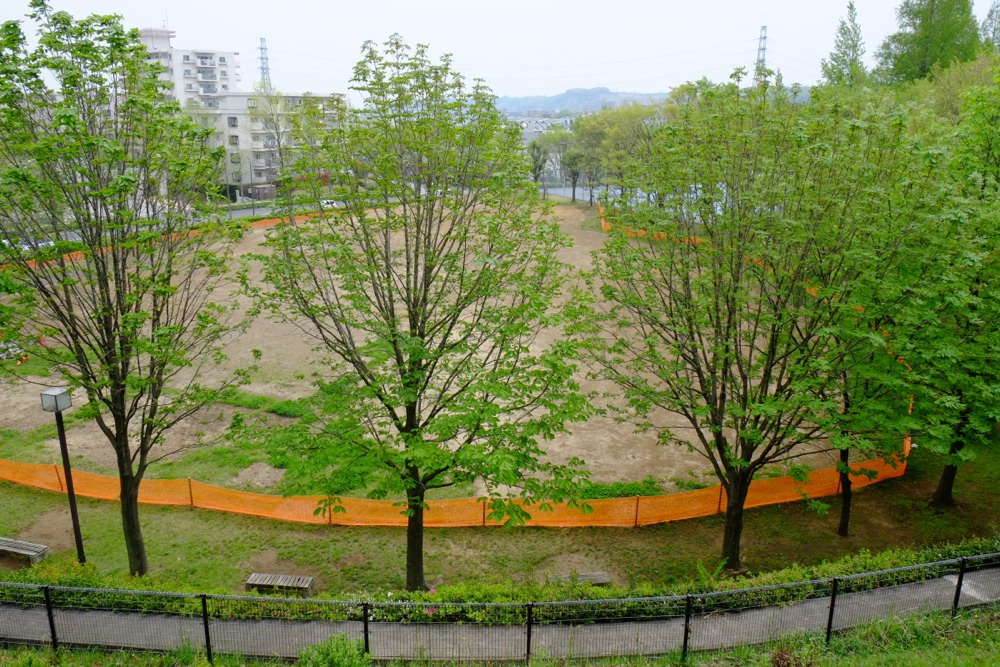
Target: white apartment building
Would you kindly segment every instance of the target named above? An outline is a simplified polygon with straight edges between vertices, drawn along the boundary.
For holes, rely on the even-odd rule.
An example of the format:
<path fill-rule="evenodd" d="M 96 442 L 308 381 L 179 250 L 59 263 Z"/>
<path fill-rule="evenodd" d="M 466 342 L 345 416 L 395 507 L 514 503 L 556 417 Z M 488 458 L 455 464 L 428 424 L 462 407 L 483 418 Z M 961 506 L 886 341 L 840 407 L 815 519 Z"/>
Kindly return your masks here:
<path fill-rule="evenodd" d="M 238 185 L 242 193 L 254 196 L 262 190 L 259 186 L 274 183 L 279 173 L 279 150 L 289 147 L 290 137 L 290 126 L 284 114 L 302 103 L 302 96 L 283 95 L 266 109 L 258 109 L 259 97 L 256 93 L 242 92 L 229 94 L 219 99 L 219 106 L 213 110 L 217 115 L 217 131 L 226 150 L 226 182 L 231 185 Z"/>
<path fill-rule="evenodd" d="M 207 49 L 175 49 L 170 43 L 176 32 L 166 29 L 146 28 L 139 31 L 141 40 L 147 48 L 149 60 L 157 60 L 165 67 L 161 79 L 170 83 L 172 88 L 171 97 L 184 105 L 193 100 L 209 109 L 218 108 L 221 99 L 232 92 L 239 92 L 241 88 L 241 76 L 238 52 Z"/>
<path fill-rule="evenodd" d="M 160 78 L 171 85 L 170 97 L 186 108 L 196 107 L 201 122 L 215 129 L 218 144 L 226 149 L 224 183 L 231 198 L 239 194 L 260 199 L 274 197 L 274 184 L 280 173 L 279 155 L 281 150 L 290 147 L 290 124 L 286 115 L 303 102 L 303 95 L 283 95 L 265 99 L 255 92 L 242 91 L 238 52 L 200 49 L 189 50 L 175 49 L 170 43 L 176 32 L 166 29 L 146 28 L 139 31 L 141 41 L 146 45 L 149 60 L 158 60 L 165 68 Z"/>

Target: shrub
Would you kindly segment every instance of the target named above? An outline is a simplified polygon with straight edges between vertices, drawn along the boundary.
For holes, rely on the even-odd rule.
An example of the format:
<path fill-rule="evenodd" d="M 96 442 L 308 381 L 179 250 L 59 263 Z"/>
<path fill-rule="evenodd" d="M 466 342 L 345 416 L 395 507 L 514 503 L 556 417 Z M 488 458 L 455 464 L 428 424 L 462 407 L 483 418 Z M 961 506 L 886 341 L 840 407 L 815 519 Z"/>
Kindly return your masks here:
<path fill-rule="evenodd" d="M 634 482 L 597 483 L 591 482 L 584 486 L 581 492 L 581 499 L 588 500 L 635 497 L 640 496 L 655 496 L 664 494 L 665 492 L 659 481 L 651 476 L 648 476 L 641 481 Z"/>
<path fill-rule="evenodd" d="M 368 667 L 372 664 L 370 656 L 364 652 L 361 643 L 351 639 L 345 634 L 336 634 L 320 643 L 307 647 L 302 651 L 296 664 L 305 667 Z"/>

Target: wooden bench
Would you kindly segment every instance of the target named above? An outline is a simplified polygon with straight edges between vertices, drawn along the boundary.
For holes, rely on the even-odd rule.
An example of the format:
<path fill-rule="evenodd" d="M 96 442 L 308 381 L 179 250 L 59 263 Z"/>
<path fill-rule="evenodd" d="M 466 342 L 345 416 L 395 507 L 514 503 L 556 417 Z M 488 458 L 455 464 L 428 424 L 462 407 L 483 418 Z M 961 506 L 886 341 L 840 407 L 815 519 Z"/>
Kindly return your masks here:
<path fill-rule="evenodd" d="M 28 558 L 31 564 L 35 564 L 45 558 L 49 553 L 49 549 L 47 546 L 8 538 L 0 537 L 0 553 L 5 553 Z"/>
<path fill-rule="evenodd" d="M 291 593 L 306 597 L 311 596 L 314 582 L 313 577 L 307 576 L 271 574 L 261 573 L 252 573 L 246 581 L 246 590 L 255 590 L 269 593 L 274 592 Z"/>
<path fill-rule="evenodd" d="M 605 572 L 594 572 L 590 573 L 576 573 L 569 575 L 557 577 L 561 581 L 575 581 L 589 583 L 595 586 L 611 586 L 613 582 L 609 573 Z"/>

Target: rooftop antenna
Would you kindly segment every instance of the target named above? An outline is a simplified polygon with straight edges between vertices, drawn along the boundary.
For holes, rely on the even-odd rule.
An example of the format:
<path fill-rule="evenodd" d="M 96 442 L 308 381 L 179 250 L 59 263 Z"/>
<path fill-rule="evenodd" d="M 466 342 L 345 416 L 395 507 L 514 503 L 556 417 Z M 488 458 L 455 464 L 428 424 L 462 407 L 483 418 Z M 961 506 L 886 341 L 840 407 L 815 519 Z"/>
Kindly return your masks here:
<path fill-rule="evenodd" d="M 766 65 L 766 52 L 767 30 L 767 25 L 761 27 L 759 41 L 757 56 L 755 66 L 753 81 L 753 85 L 756 86 L 760 81 L 761 75 Z"/>
<path fill-rule="evenodd" d="M 259 58 L 260 82 L 264 87 L 270 87 L 271 84 L 269 68 L 269 63 L 267 50 L 266 39 L 262 37 L 260 40 L 259 52 L 260 52 Z"/>

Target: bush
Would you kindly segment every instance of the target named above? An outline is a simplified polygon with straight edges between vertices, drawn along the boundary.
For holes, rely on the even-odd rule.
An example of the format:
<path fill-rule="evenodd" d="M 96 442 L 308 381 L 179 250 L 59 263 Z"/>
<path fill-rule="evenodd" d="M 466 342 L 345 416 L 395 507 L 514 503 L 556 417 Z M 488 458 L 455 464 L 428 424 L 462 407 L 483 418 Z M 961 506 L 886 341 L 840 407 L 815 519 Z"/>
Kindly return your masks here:
<path fill-rule="evenodd" d="M 369 655 L 364 653 L 362 644 L 349 638 L 346 634 L 335 634 L 322 642 L 308 647 L 302 651 L 296 664 L 305 667 L 367 667 L 371 665 L 371 659 Z"/>
<path fill-rule="evenodd" d="M 640 496 L 655 496 L 664 494 L 665 492 L 659 481 L 651 476 L 647 476 L 642 481 L 634 482 L 597 483 L 591 482 L 582 488 L 581 495 L 582 500 L 591 500 L 617 498 L 624 498 Z"/>

